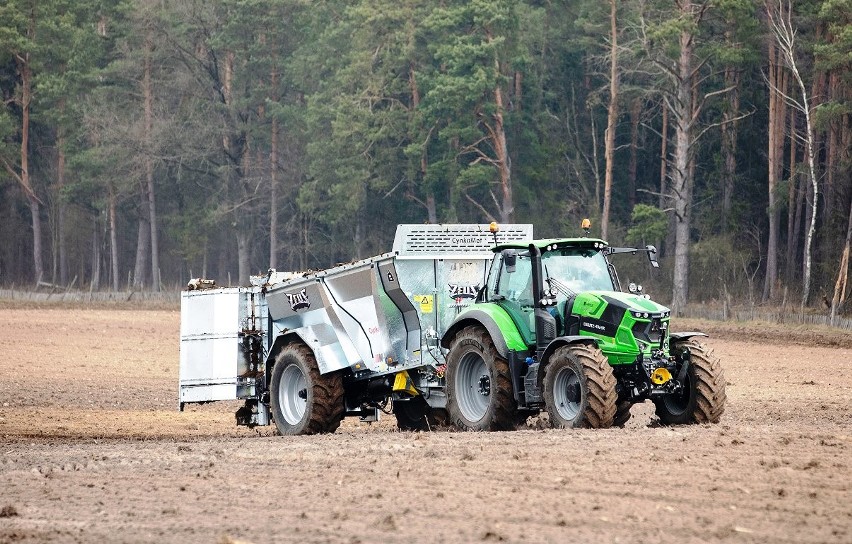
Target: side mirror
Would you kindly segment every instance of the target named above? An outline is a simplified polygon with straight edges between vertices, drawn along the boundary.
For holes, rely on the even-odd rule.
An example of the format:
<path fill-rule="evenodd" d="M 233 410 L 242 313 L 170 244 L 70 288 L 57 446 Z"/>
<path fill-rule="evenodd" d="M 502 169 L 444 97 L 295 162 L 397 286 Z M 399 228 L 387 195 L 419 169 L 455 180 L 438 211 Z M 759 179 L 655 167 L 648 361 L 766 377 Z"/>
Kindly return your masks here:
<path fill-rule="evenodd" d="M 516 272 L 516 263 L 517 255 L 514 251 L 510 250 L 503 250 L 503 258 L 506 272 L 510 274 Z"/>
<path fill-rule="evenodd" d="M 659 268 L 659 264 L 656 257 L 657 250 L 655 246 L 651 245 L 647 245 L 646 248 L 651 266 L 654 268 Z"/>

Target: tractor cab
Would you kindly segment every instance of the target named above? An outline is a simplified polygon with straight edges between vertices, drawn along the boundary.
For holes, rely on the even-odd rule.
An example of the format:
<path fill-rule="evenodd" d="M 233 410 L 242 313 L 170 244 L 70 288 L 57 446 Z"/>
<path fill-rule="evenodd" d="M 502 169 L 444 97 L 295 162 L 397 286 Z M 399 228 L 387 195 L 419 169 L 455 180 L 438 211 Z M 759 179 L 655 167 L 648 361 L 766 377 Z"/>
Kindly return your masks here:
<path fill-rule="evenodd" d="M 497 304 L 510 315 L 527 345 L 544 348 L 558 336 L 593 336 L 613 364 L 633 362 L 640 353 L 650 356 L 652 351 L 662 349 L 670 310 L 653 302 L 632 284 L 628 294 L 622 291 L 616 270 L 608 258 L 612 254 L 647 251 L 652 264 L 656 264 L 654 248 L 611 248 L 604 240 L 589 238 L 569 238 L 534 241 L 528 244 L 514 243 L 497 246 L 486 287 L 480 295 L 480 301 Z"/>
<path fill-rule="evenodd" d="M 531 250 L 530 245 L 510 244 L 495 248 L 495 256 L 484 296 L 504 308 L 512 317 L 530 345 L 535 344 L 535 323 L 534 318 L 536 305 L 544 308 L 554 317 L 557 335 L 571 334 L 577 324 L 570 311 L 578 294 L 591 291 L 616 291 L 617 279 L 602 250 L 607 246 L 603 241 L 586 239 L 533 241 L 535 248 Z M 541 279 L 533 275 L 533 268 L 540 268 Z M 540 259 L 540 265 L 535 267 L 532 262 Z"/>

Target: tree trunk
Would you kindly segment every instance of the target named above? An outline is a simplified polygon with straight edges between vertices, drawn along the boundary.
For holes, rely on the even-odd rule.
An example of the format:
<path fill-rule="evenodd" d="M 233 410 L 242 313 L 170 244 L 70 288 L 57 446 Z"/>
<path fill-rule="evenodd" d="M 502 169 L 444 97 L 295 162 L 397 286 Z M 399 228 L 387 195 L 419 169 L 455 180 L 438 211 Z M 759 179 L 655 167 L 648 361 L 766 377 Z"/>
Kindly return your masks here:
<path fill-rule="evenodd" d="M 433 224 L 438 223 L 436 203 L 435 197 L 433 193 L 429 192 L 426 198 L 428 223 Z"/>
<path fill-rule="evenodd" d="M 30 210 L 33 235 L 33 259 L 34 285 L 44 279 L 42 240 L 42 228 L 40 214 L 40 201 L 35 193 L 29 171 L 29 154 L 30 112 L 32 100 L 32 89 L 33 77 L 29 53 L 17 56 L 19 70 L 21 77 L 21 93 L 20 104 L 22 117 L 20 155 L 20 174 L 14 171 L 7 163 L 6 168 L 17 180 L 21 186 L 27 199 Z M 33 37 L 35 20 L 31 18 L 28 34 Z"/>
<path fill-rule="evenodd" d="M 627 195 L 629 210 L 632 211 L 636 203 L 636 187 L 638 172 L 639 125 L 640 124 L 643 102 L 641 98 L 637 98 L 632 101 L 630 114 L 631 130 L 631 137 L 630 152 L 628 172 L 628 182 Z"/>
<path fill-rule="evenodd" d="M 411 111 L 417 111 L 420 105 L 421 97 L 419 87 L 417 83 L 414 62 L 409 62 L 409 88 L 412 100 Z M 427 222 L 434 225 L 438 222 L 437 215 L 436 202 L 433 189 L 424 185 L 425 199 L 425 206 L 427 213 Z M 428 153 L 426 149 L 429 137 L 427 134 L 427 142 L 424 142 L 424 148 L 421 154 L 420 161 L 420 181 L 423 182 L 427 173 L 428 165 Z"/>
<path fill-rule="evenodd" d="M 145 121 L 144 126 L 144 139 L 146 144 L 145 165 L 148 205 L 151 252 L 151 280 L 152 290 L 156 292 L 160 291 L 158 248 L 158 229 L 156 209 L 154 176 L 153 157 L 152 125 L 153 121 L 153 93 L 151 77 L 152 66 L 151 59 L 153 44 L 152 31 L 150 27 L 146 32 L 145 41 L 145 52 L 143 82 L 144 106 Z"/>
<path fill-rule="evenodd" d="M 101 262 L 99 227 L 97 217 L 93 217 L 93 224 L 91 264 L 92 269 L 92 273 L 90 285 L 90 291 L 95 291 L 100 288 Z"/>
<path fill-rule="evenodd" d="M 842 189 L 837 183 L 836 172 L 837 172 L 840 141 L 840 133 L 837 119 L 832 119 L 828 122 L 825 146 L 825 158 L 824 207 L 825 225 L 832 225 L 836 223 L 830 215 L 839 210 L 836 202 Z M 838 74 L 835 69 L 828 76 L 827 99 L 836 101 L 838 103 L 843 103 L 843 97 L 839 96 L 838 90 Z"/>
<path fill-rule="evenodd" d="M 270 205 L 269 258 L 269 268 L 273 269 L 277 268 L 277 259 L 278 243 L 277 239 L 278 225 L 278 182 L 277 178 L 278 160 L 278 146 L 279 128 L 277 118 L 273 117 L 272 122 L 272 127 L 270 157 Z M 275 86 L 277 81 L 276 75 L 273 71 L 273 86 Z"/>
<path fill-rule="evenodd" d="M 660 166 L 660 186 L 658 206 L 661 210 L 667 208 L 666 203 L 668 167 L 668 153 L 667 149 L 668 139 L 668 106 L 663 102 L 661 137 Z"/>
<path fill-rule="evenodd" d="M 737 164 L 736 159 L 738 134 L 739 98 L 740 73 L 738 69 L 730 66 L 725 69 L 725 86 L 732 89 L 729 93 L 729 106 L 723 111 L 723 119 L 721 127 L 722 135 L 723 179 L 723 198 L 721 214 L 721 228 L 723 232 L 727 232 L 729 227 L 733 196 L 735 184 Z"/>
<path fill-rule="evenodd" d="M 852 244 L 852 201 L 851 199 L 849 213 L 847 223 L 847 227 L 844 246 L 841 256 L 838 274 L 831 305 L 830 315 L 831 325 L 834 325 L 837 311 L 839 305 L 845 302 L 847 286 L 848 286 L 848 273 L 850 250 L 850 244 Z"/>
<path fill-rule="evenodd" d="M 358 260 L 364 258 L 364 252 L 363 248 L 364 244 L 364 229 L 363 214 L 360 210 L 356 212 L 355 228 L 353 236 L 353 243 L 355 250 L 355 255 Z"/>
<path fill-rule="evenodd" d="M 798 243 L 798 236 L 797 225 L 798 219 L 797 208 L 797 196 L 800 192 L 798 188 L 798 179 L 796 161 L 796 155 L 797 151 L 796 140 L 797 129 L 796 126 L 796 112 L 795 108 L 790 108 L 789 128 L 790 132 L 789 144 L 790 166 L 789 165 L 790 174 L 788 187 L 787 204 L 788 208 L 787 221 L 786 259 L 785 268 L 785 280 L 788 285 L 792 283 L 795 270 L 794 261 L 797 254 L 796 250 Z"/>
<path fill-rule="evenodd" d="M 770 45 L 769 55 L 770 101 L 769 109 L 768 192 L 769 233 L 767 247 L 767 264 L 762 298 L 764 302 L 768 300 L 775 300 L 777 291 L 778 251 L 780 213 L 778 201 L 777 189 L 780 184 L 782 171 L 784 135 L 786 116 L 784 95 L 788 93 L 787 85 L 788 79 L 787 73 L 783 68 L 782 60 L 774 45 Z"/>
<path fill-rule="evenodd" d="M 610 0 L 610 39 L 611 43 L 610 56 L 610 97 L 608 109 L 607 126 L 605 138 L 605 179 L 604 184 L 603 207 L 601 219 L 601 237 L 607 240 L 610 216 L 611 198 L 613 179 L 613 168 L 615 141 L 615 132 L 618 113 L 618 90 L 617 21 L 617 9 L 615 0 Z"/>
<path fill-rule="evenodd" d="M 137 242 L 136 257 L 134 269 L 134 273 L 133 288 L 138 289 L 144 288 L 145 282 L 145 271 L 147 267 L 148 257 L 148 251 L 150 247 L 150 236 L 151 230 L 150 226 L 149 201 L 147 194 L 147 185 L 144 183 L 140 183 L 140 199 L 139 220 L 137 232 Z"/>
<path fill-rule="evenodd" d="M 494 95 L 496 110 L 493 115 L 494 125 L 494 131 L 493 142 L 497 168 L 499 173 L 501 196 L 500 208 L 499 213 L 501 222 L 506 224 L 513 223 L 514 212 L 513 193 L 510 162 L 504 125 L 504 114 L 505 108 L 502 88 L 499 84 L 495 87 Z M 498 62 L 495 58 L 495 67 L 500 74 Z"/>
<path fill-rule="evenodd" d="M 818 199 L 819 191 L 818 180 L 816 176 L 815 158 L 814 133 L 810 115 L 811 103 L 802 79 L 794 62 L 792 65 L 793 74 L 799 86 L 804 112 L 806 136 L 806 156 L 811 187 L 809 191 L 812 195 L 810 220 L 806 236 L 804 254 L 804 270 L 802 304 L 802 309 L 806 305 L 810 294 L 812 259 L 812 248 L 813 240 L 816 229 L 816 220 L 818 208 Z"/>
<path fill-rule="evenodd" d="M 238 281 L 240 285 L 249 285 L 250 267 L 250 237 L 247 231 L 241 230 L 236 233 L 238 256 Z"/>
<path fill-rule="evenodd" d="M 68 261 L 66 235 L 66 213 L 67 207 L 61 195 L 65 182 L 66 161 L 65 150 L 65 139 L 63 131 L 59 128 L 57 140 L 57 186 L 59 195 L 58 202 L 57 241 L 57 248 L 59 271 L 59 283 L 66 286 L 68 282 Z"/>
<path fill-rule="evenodd" d="M 592 169 L 595 181 L 595 202 L 596 210 L 601 210 L 602 201 L 601 196 L 601 182 L 599 168 L 597 141 L 597 129 L 595 121 L 595 117 L 590 107 L 587 106 L 587 111 L 589 115 L 592 145 Z"/>
<path fill-rule="evenodd" d="M 116 197 L 113 185 L 109 182 L 108 187 L 108 194 L 110 243 L 112 286 L 114 292 L 119 290 L 119 272 L 117 231 L 116 208 Z"/>
<path fill-rule="evenodd" d="M 693 185 L 690 148 L 693 142 L 692 121 L 694 116 L 692 68 L 694 43 L 692 34 L 685 30 L 680 34 L 680 52 L 677 68 L 679 74 L 673 113 L 675 124 L 675 144 L 672 177 L 672 197 L 674 202 L 675 224 L 675 258 L 673 276 L 672 310 L 675 315 L 683 315 L 688 299 L 688 286 L 690 233 L 691 205 Z M 681 10 L 687 18 L 691 16 L 691 2 L 683 2 Z"/>

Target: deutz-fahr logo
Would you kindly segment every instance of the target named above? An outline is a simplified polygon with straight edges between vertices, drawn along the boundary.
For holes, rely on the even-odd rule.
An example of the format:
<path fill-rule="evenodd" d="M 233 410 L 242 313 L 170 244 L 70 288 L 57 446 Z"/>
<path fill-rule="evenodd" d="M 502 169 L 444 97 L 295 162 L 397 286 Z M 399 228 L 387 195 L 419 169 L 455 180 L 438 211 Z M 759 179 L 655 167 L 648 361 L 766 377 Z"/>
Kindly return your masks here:
<path fill-rule="evenodd" d="M 479 285 L 448 284 L 450 297 L 454 299 L 468 299 L 470 300 L 475 299 L 480 289 Z"/>
<path fill-rule="evenodd" d="M 310 307 L 310 302 L 307 295 L 306 291 L 307 290 L 303 288 L 302 290 L 296 293 L 286 295 L 293 311 L 308 308 Z"/>

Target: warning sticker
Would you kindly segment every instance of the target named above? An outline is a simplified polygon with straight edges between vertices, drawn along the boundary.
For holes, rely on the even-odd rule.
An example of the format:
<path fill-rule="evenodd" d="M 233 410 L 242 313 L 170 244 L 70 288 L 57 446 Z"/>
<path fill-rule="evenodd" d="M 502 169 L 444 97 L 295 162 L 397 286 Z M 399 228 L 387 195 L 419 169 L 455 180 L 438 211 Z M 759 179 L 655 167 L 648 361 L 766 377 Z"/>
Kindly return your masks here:
<path fill-rule="evenodd" d="M 414 302 L 420 304 L 420 312 L 425 314 L 433 312 L 433 295 L 413 295 Z"/>

